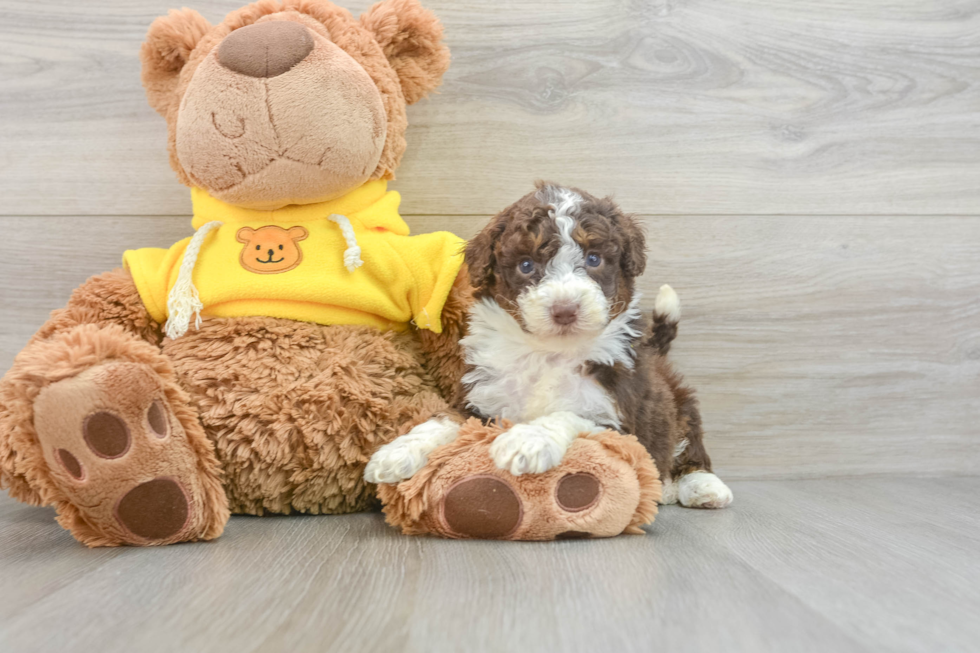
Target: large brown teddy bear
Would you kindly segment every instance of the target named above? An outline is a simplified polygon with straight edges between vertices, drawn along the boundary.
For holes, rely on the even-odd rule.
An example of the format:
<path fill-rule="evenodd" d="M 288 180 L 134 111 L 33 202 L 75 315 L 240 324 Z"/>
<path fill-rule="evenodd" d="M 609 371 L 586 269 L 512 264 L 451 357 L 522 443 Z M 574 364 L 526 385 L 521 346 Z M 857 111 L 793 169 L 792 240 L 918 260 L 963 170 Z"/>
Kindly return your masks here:
<path fill-rule="evenodd" d="M 435 415 L 460 420 L 462 359 L 458 348 L 470 291 L 459 238 L 446 233 L 411 236 L 397 212 L 399 197 L 386 188 L 405 150 L 406 107 L 437 87 L 450 61 L 437 19 L 413 0 L 383 0 L 358 19 L 325 0 L 262 0 L 232 13 L 214 27 L 193 10 L 175 11 L 153 23 L 140 54 L 149 103 L 168 120 L 170 161 L 180 181 L 192 189 L 194 235 L 169 248 L 126 251 L 123 268 L 88 279 L 29 342 L 0 384 L 0 485 L 21 501 L 56 506 L 59 522 L 87 546 L 150 545 L 217 538 L 231 513 L 344 513 L 377 507 L 377 489 L 363 480 L 364 465 L 377 448 Z M 457 531 L 427 520 L 447 509 L 438 501 L 452 478 L 506 476 L 500 469 L 478 473 L 489 459 L 480 448 L 494 429 L 473 422 L 457 445 L 476 443 L 450 461 L 442 450 L 419 478 L 384 491 L 391 521 L 411 532 L 547 539 L 568 531 L 577 518 L 593 534 L 616 534 L 653 518 L 655 478 L 636 480 L 653 468 L 634 445 L 582 441 L 576 469 L 623 476 L 606 495 L 616 519 L 605 517 L 606 507 L 568 518 L 546 514 L 556 500 L 532 496 L 569 473 L 516 482 L 524 496 L 500 507 L 495 488 L 482 486 L 449 506 Z M 498 523 L 482 522 L 488 506 L 497 508 Z"/>

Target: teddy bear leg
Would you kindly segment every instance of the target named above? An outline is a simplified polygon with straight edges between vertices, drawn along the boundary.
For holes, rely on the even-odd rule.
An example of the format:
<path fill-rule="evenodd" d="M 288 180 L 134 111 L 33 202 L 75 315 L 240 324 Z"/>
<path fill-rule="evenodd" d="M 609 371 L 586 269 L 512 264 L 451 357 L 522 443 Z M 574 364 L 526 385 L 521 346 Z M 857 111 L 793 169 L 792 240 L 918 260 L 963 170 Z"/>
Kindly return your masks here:
<path fill-rule="evenodd" d="M 496 425 L 485 426 L 472 419 L 462 426 L 458 439 L 433 451 L 425 468 L 402 483 L 379 485 L 379 492 L 388 521 L 408 534 L 428 533 L 453 538 L 543 540 L 616 536 L 622 533 L 642 533 L 640 526 L 652 522 L 661 490 L 656 467 L 642 446 L 632 437 L 609 432 L 583 435 L 574 441 L 559 465 L 541 474 L 513 475 L 495 466 L 489 448 L 502 429 Z"/>
<path fill-rule="evenodd" d="M 0 387 L 4 409 L 0 416 L 0 445 L 4 475 L 14 497 L 56 506 L 59 522 L 87 546 L 154 545 L 218 537 L 229 515 L 214 453 L 185 394 L 178 386 L 169 362 L 151 345 L 115 326 L 88 325 L 73 328 L 48 340 L 34 342 L 21 353 Z"/>

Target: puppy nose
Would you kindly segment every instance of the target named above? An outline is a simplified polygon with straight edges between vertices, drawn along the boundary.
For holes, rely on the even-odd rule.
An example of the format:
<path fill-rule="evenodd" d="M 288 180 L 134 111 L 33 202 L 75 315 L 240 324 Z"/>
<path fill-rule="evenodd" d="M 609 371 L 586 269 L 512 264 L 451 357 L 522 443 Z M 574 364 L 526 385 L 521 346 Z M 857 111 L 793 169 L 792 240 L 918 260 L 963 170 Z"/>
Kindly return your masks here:
<path fill-rule="evenodd" d="M 235 72 L 258 78 L 270 78 L 283 74 L 305 59 L 315 45 L 312 36 L 307 28 L 293 21 L 268 21 L 240 28 L 230 33 L 222 42 L 217 51 L 217 60 L 225 67 Z"/>
<path fill-rule="evenodd" d="M 557 304 L 552 306 L 551 311 L 552 320 L 557 324 L 563 326 L 567 326 L 573 324 L 577 319 L 578 309 L 578 305 L 574 304 Z"/>

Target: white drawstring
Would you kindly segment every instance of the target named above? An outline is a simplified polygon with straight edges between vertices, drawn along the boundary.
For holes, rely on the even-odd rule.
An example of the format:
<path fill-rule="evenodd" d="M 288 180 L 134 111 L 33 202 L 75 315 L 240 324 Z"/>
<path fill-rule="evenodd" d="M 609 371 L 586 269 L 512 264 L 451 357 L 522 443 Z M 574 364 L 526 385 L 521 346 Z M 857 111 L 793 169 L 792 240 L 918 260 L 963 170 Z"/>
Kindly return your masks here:
<path fill-rule="evenodd" d="M 187 332 L 190 324 L 191 316 L 195 316 L 195 329 L 199 329 L 201 321 L 200 312 L 203 308 L 198 292 L 193 283 L 192 274 L 201 247 L 204 239 L 210 231 L 222 225 L 222 221 L 211 221 L 201 226 L 195 233 L 187 247 L 180 267 L 177 279 L 168 296 L 167 306 L 169 317 L 165 326 L 165 334 L 173 340 Z"/>
<path fill-rule="evenodd" d="M 358 244 L 356 238 L 352 225 L 347 217 L 339 214 L 332 214 L 327 218 L 336 223 L 340 228 L 347 247 L 344 253 L 344 265 L 349 272 L 354 272 L 356 268 L 360 267 L 364 263 L 360 257 L 361 253 L 361 249 Z"/>

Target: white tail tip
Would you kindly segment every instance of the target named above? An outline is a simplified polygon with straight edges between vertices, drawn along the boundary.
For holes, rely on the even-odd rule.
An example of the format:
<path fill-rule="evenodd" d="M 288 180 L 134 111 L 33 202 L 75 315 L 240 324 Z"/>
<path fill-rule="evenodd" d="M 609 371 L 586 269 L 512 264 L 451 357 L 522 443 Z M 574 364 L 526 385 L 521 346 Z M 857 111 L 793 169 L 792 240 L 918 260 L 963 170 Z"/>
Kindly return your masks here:
<path fill-rule="evenodd" d="M 655 301 L 654 311 L 656 315 L 664 318 L 669 322 L 674 323 L 679 322 L 681 314 L 679 297 L 671 286 L 664 284 L 660 288 Z"/>

